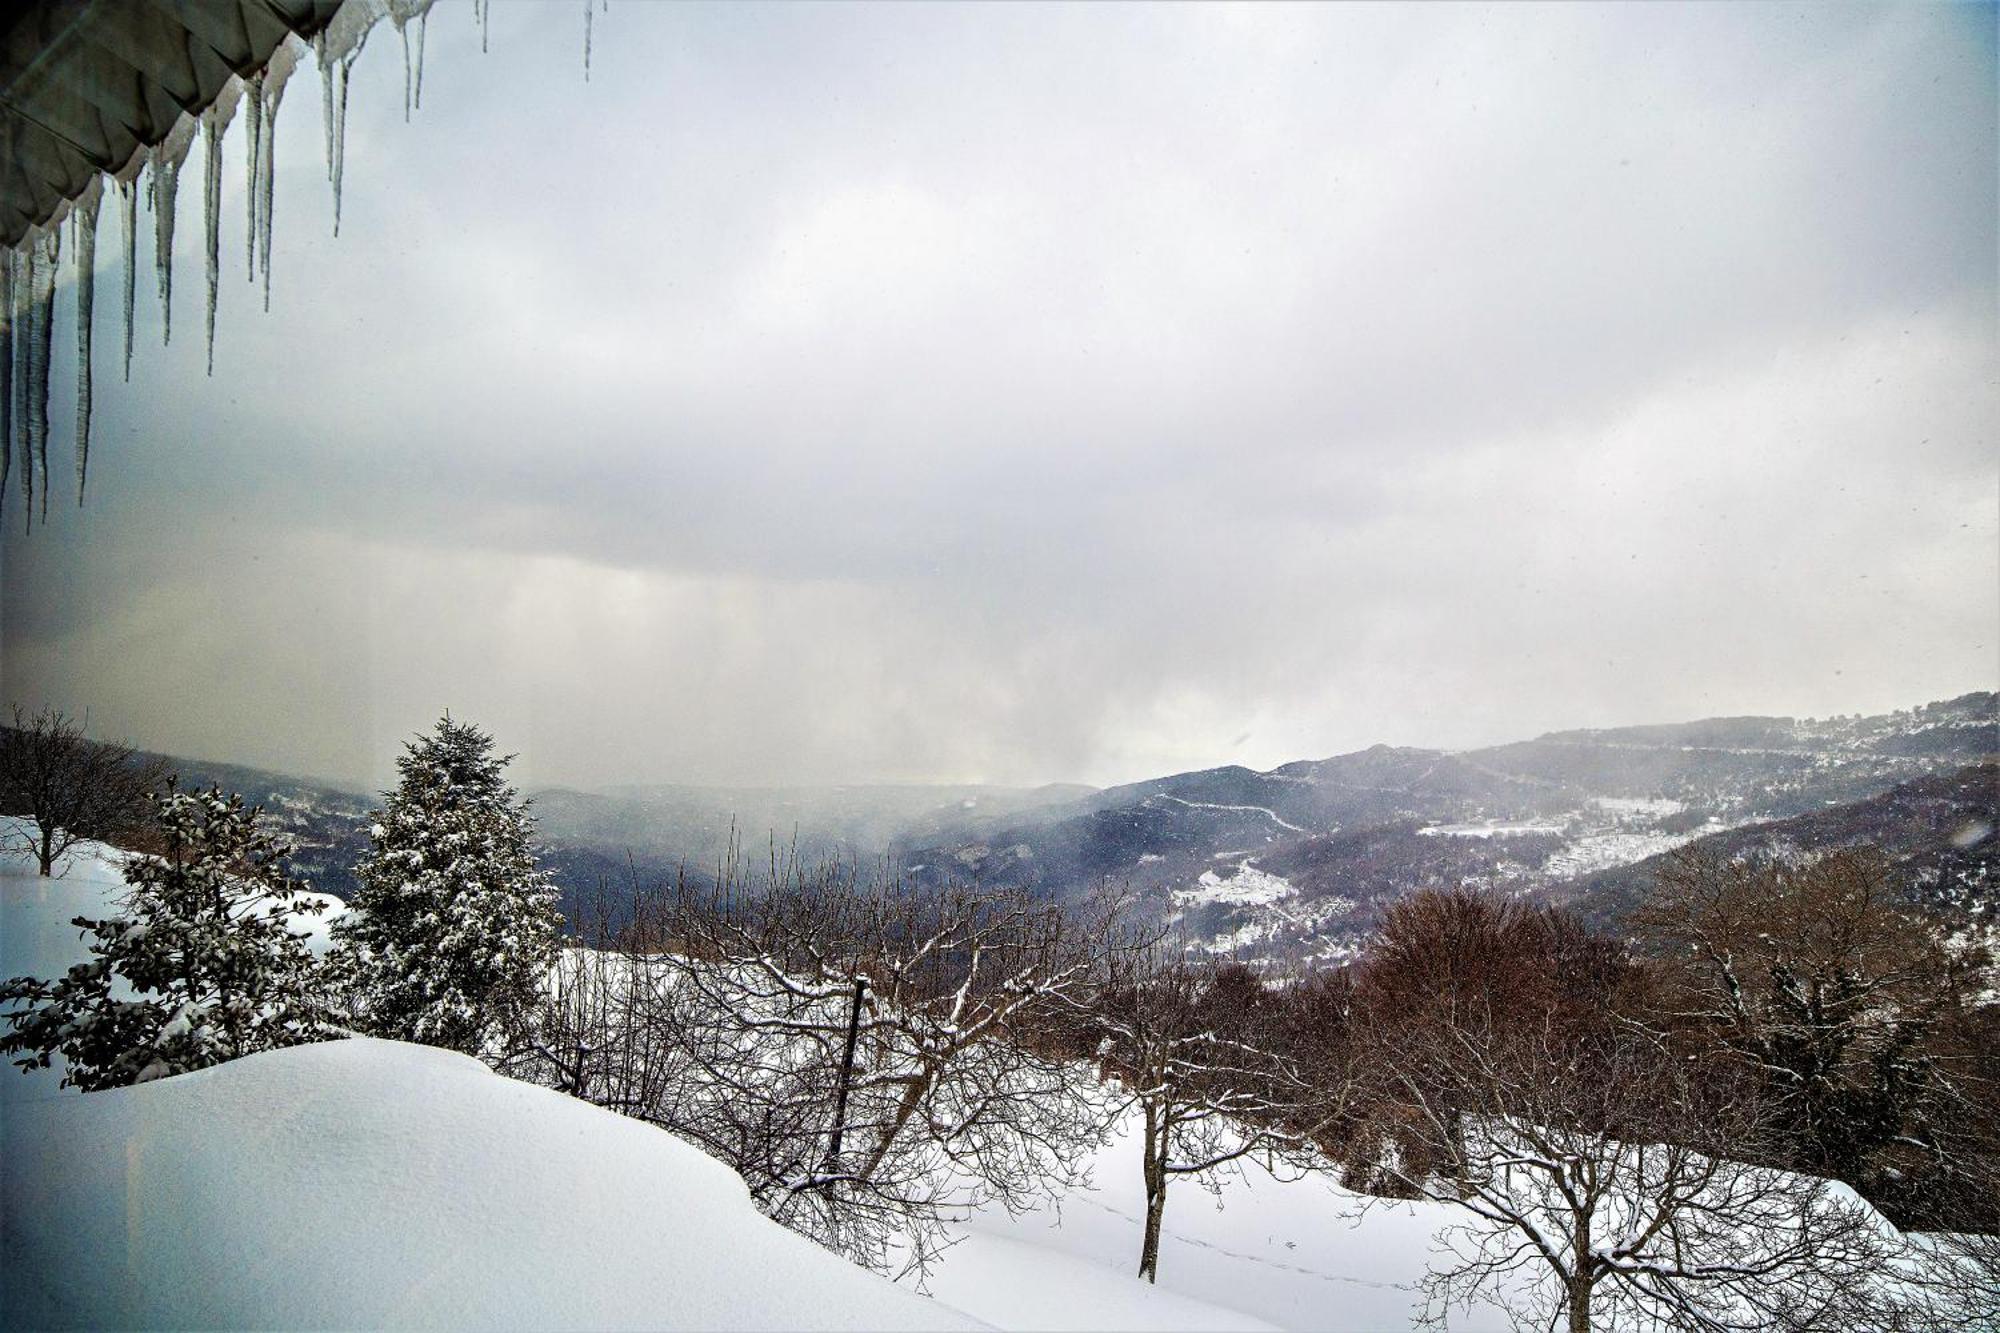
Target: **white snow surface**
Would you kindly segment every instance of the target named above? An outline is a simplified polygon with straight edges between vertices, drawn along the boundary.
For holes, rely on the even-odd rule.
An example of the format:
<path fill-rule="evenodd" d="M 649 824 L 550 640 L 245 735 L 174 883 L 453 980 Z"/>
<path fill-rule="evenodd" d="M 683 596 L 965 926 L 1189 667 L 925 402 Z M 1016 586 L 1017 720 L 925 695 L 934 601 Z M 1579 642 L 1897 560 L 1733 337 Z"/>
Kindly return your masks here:
<path fill-rule="evenodd" d="M 1560 834 L 1563 830 L 1562 825 L 1541 821 L 1491 821 L 1480 823 L 1439 824 L 1420 828 L 1416 832 L 1425 836 L 1478 837 L 1485 838 L 1540 834 Z"/>
<path fill-rule="evenodd" d="M 669 1134 L 548 1090 L 500 1077 L 465 1055 L 400 1043 L 354 1038 L 269 1052 L 151 1084 L 10 1106 L 3 1129 L 5 1324 L 15 1327 L 379 1327 L 743 1329 L 977 1328 L 965 1315 L 856 1267 L 757 1214 L 735 1174 Z"/>
<path fill-rule="evenodd" d="M 1685 803 L 1676 799 L 1664 798 L 1593 797 L 1593 804 L 1601 810 L 1622 817 L 1654 818 L 1678 814 L 1686 809 Z"/>
<path fill-rule="evenodd" d="M 957 1227 L 961 1242 L 947 1249 L 928 1282 L 928 1290 L 955 1306 L 1004 1328 L 1385 1330 L 1411 1327 L 1423 1305 L 1417 1290 L 1444 1229 L 1463 1220 L 1448 1204 L 1375 1201 L 1363 1217 L 1360 1199 L 1320 1176 L 1280 1180 L 1253 1163 L 1219 1176 L 1219 1194 L 1185 1178 L 1172 1184 L 1165 1212 L 1156 1294 L 1174 1302 L 1140 1304 L 1146 1286 L 1136 1280 L 1144 1217 L 1140 1138 L 1130 1114 L 1115 1139 L 1093 1159 L 1091 1187 L 1068 1194 L 1059 1207 L 1010 1217 L 1003 1209 L 985 1209 Z M 1453 1333 L 1482 1333 L 1511 1327 L 1502 1309 L 1483 1305 L 1449 1312 Z"/>
<path fill-rule="evenodd" d="M 1690 832 L 1668 833 L 1653 831 L 1629 832 L 1614 831 L 1587 833 L 1549 858 L 1544 869 L 1553 878 L 1566 879 L 1636 862 L 1673 849 L 1716 830 L 1710 827 L 1702 827 Z"/>
<path fill-rule="evenodd" d="M 1246 906 L 1268 905 L 1296 895 L 1297 888 L 1281 877 L 1256 868 L 1252 859 L 1244 859 L 1228 879 L 1224 879 L 1211 870 L 1203 871 L 1194 888 L 1177 888 L 1172 891 L 1172 899 L 1176 907 L 1185 908 L 1212 903 Z"/>

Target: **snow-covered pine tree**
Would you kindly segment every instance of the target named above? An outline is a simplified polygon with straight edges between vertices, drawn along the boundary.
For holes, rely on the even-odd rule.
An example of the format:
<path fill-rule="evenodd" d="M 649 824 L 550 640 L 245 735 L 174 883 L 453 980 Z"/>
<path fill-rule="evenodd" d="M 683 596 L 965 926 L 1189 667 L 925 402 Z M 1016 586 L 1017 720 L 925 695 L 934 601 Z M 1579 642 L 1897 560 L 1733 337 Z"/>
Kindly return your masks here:
<path fill-rule="evenodd" d="M 536 865 L 527 803 L 502 776 L 513 756 L 495 756 L 488 733 L 446 715 L 431 734 L 415 737 L 397 762 L 402 782 L 375 817 L 372 852 L 356 867 L 361 886 L 348 914 L 335 928 L 335 956 L 359 1027 L 381 1035 L 486 1055 L 529 1017 L 556 956 L 561 919 L 552 882 Z"/>
<path fill-rule="evenodd" d="M 285 841 L 260 827 L 257 809 L 218 789 L 184 793 L 170 780 L 165 793 L 152 799 L 159 855 L 132 854 L 123 871 L 132 888 L 121 918 L 74 920 L 89 935 L 91 959 L 52 982 L 21 976 L 0 987 L 10 1030 L 0 1045 L 23 1068 L 47 1067 L 55 1053 L 67 1061 L 64 1083 L 92 1091 L 191 1071 L 257 1051 L 336 1036 L 327 1019 L 323 971 L 290 921 L 304 887 L 284 874 Z"/>

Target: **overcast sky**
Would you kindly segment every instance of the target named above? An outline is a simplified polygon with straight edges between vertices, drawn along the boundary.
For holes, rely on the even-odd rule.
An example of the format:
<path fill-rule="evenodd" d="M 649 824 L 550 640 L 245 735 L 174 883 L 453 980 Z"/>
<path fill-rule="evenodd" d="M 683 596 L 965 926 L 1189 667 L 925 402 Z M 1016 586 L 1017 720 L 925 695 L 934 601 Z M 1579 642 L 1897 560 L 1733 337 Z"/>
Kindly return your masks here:
<path fill-rule="evenodd" d="M 116 211 L 107 203 L 98 300 L 98 410 L 91 499 L 25 541 L 10 497 L 4 542 L 4 694 L 89 711 L 93 729 L 172 751 L 377 783 L 402 737 L 446 708 L 494 729 L 529 783 L 1122 780 L 1233 761 L 1260 767 L 1384 742 L 1464 747 L 1555 729 L 1724 714 L 1882 711 L 2000 682 L 1995 11 L 1968 7 L 693 7 L 620 3 L 599 16 L 588 84 L 576 6 L 497 7 L 485 56 L 465 4 L 431 15 L 421 109 L 406 126 L 396 33 L 373 34 L 351 92 L 342 235 L 332 240 L 316 73 L 300 71 L 280 117 L 272 312 L 243 281 L 242 127 L 226 154 L 222 312 L 214 379 L 201 374 L 199 145 L 181 194 L 174 344 L 161 349 L 151 271 L 143 272 L 133 382 L 118 383 Z M 68 469 L 67 371 L 57 377 L 55 469 Z"/>

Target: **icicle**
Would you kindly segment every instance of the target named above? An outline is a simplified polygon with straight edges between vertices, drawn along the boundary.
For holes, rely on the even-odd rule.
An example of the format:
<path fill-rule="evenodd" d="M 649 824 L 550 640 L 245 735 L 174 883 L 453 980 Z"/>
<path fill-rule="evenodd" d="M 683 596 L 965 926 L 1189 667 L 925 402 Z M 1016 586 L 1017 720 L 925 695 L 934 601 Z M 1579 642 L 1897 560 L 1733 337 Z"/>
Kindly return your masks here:
<path fill-rule="evenodd" d="M 37 339 L 35 324 L 35 293 L 39 255 L 39 242 L 32 235 L 22 241 L 18 254 L 14 299 L 16 304 L 16 367 L 14 377 L 14 442 L 18 444 L 20 473 L 22 478 L 25 516 L 28 527 L 32 529 L 34 506 L 34 473 L 35 463 L 31 384 Z"/>
<path fill-rule="evenodd" d="M 328 27 L 322 30 L 315 48 L 322 81 L 323 109 L 327 118 L 328 175 L 333 188 L 334 234 L 338 236 L 342 214 L 345 125 L 351 75 L 371 27 L 384 12 L 375 6 L 351 4 L 343 4 Z"/>
<path fill-rule="evenodd" d="M 340 102 L 334 106 L 334 236 L 340 235 L 340 183 L 348 165 L 348 84 L 354 80 L 354 61 L 361 56 L 357 47 L 353 54 L 340 63 Z"/>
<path fill-rule="evenodd" d="M 264 72 L 260 70 L 247 81 L 245 100 L 248 137 L 246 143 L 246 262 L 248 279 L 254 282 L 256 278 L 256 240 L 258 233 L 258 208 L 259 204 L 258 171 L 262 156 Z"/>
<path fill-rule="evenodd" d="M 152 148 L 150 158 L 152 191 L 155 214 L 155 265 L 163 318 L 163 343 L 170 343 L 173 251 L 177 204 L 178 174 L 193 140 L 197 122 L 183 114 L 176 122 L 166 139 Z"/>
<path fill-rule="evenodd" d="M 11 447 L 17 447 L 24 494 L 24 508 L 31 525 L 33 512 L 34 459 L 30 404 L 30 386 L 35 343 L 33 288 L 35 282 L 36 242 L 29 236 L 10 256 L 14 269 L 13 293 L 14 361 L 12 392 L 13 414 Z"/>
<path fill-rule="evenodd" d="M 488 45 L 490 18 L 491 9 L 490 0 L 474 0 L 476 16 L 480 31 L 482 54 L 486 54 L 488 50 Z"/>
<path fill-rule="evenodd" d="M 275 125 L 268 110 L 261 148 L 261 158 L 258 168 L 258 185 L 260 196 L 258 206 L 258 233 L 255 239 L 258 264 L 262 279 L 263 309 L 268 313 L 270 306 L 270 257 L 275 166 L 274 161 Z"/>
<path fill-rule="evenodd" d="M 136 282 L 136 258 L 137 214 L 136 179 L 124 178 L 117 181 L 121 207 L 123 269 L 123 346 L 124 380 L 129 382 L 133 348 L 134 313 Z"/>
<path fill-rule="evenodd" d="M 584 0 L 584 76 L 587 83 L 590 79 L 592 54 L 593 15 L 595 7 L 594 0 Z"/>
<path fill-rule="evenodd" d="M 257 232 L 254 239 L 258 267 L 262 276 L 264 309 L 268 312 L 270 303 L 270 271 L 275 175 L 275 143 L 278 113 L 284 90 L 297 63 L 298 49 L 289 39 L 275 50 L 262 73 L 259 90 L 262 126 L 256 175 L 258 197 L 256 202 Z"/>
<path fill-rule="evenodd" d="M 14 334 L 16 313 L 14 276 L 16 263 L 16 252 L 10 247 L 0 254 L 0 512 L 4 512 L 4 501 L 11 468 L 14 445 Z"/>
<path fill-rule="evenodd" d="M 31 299 L 34 304 L 28 383 L 29 433 L 33 447 L 28 478 L 31 496 L 35 470 L 39 470 L 41 481 L 41 513 L 46 520 L 49 488 L 48 445 L 48 396 L 52 350 L 56 272 L 60 254 L 59 219 L 52 221 L 36 240 L 31 255 Z"/>
<path fill-rule="evenodd" d="M 412 108 L 412 64 L 409 37 L 404 18 L 398 12 L 394 20 L 402 45 L 404 72 L 405 76 L 404 85 L 405 96 L 404 105 L 406 123 L 410 120 Z"/>
<path fill-rule="evenodd" d="M 335 118 L 335 95 L 331 73 L 332 65 L 327 56 L 326 32 L 323 28 L 312 40 L 315 62 L 321 74 L 323 132 L 327 178 L 330 183 L 333 177 Z"/>
<path fill-rule="evenodd" d="M 73 209 L 76 240 L 74 260 L 77 349 L 76 387 L 77 397 L 76 437 L 77 497 L 79 508 L 83 504 L 88 464 L 92 411 L 93 334 L 94 318 L 94 280 L 97 220 L 102 196 L 102 181 L 101 177 L 93 180 Z"/>
<path fill-rule="evenodd" d="M 334 234 L 338 236 L 342 215 L 345 121 L 352 68 L 358 55 L 358 50 L 343 59 L 337 66 L 339 87 L 335 113 L 334 157 L 331 174 L 334 208 Z"/>
<path fill-rule="evenodd" d="M 427 7 L 418 18 L 415 59 L 414 106 L 421 110 L 421 101 L 424 67 L 424 55 L 427 32 L 428 10 Z"/>
<path fill-rule="evenodd" d="M 427 14 L 433 0 L 385 0 L 388 18 L 399 34 L 403 51 L 405 103 L 405 120 L 409 120 L 413 106 L 420 106 L 423 49 Z M 419 21 L 414 58 L 408 26 L 412 19 Z"/>
<path fill-rule="evenodd" d="M 232 75 L 219 98 L 203 113 L 201 120 L 204 144 L 204 210 L 206 277 L 206 298 L 205 321 L 207 373 L 212 376 L 220 279 L 220 247 L 219 236 L 222 182 L 222 151 L 226 131 L 244 91 L 241 80 Z"/>

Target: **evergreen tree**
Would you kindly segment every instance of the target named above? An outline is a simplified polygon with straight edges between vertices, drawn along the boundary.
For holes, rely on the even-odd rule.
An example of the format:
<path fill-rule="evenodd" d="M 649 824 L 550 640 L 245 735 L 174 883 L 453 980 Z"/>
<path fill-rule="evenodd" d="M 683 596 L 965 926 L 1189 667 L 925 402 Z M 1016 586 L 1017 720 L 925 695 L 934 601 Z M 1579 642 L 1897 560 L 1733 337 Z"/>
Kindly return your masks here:
<path fill-rule="evenodd" d="M 494 756 L 490 735 L 445 716 L 431 733 L 409 741 L 398 763 L 401 781 L 372 826 L 373 850 L 356 868 L 361 885 L 348 916 L 335 927 L 337 957 L 359 1026 L 381 1035 L 483 1054 L 527 1020 L 555 958 L 561 919 L 552 882 L 536 865 L 527 804 L 501 774 L 512 756 Z"/>
<path fill-rule="evenodd" d="M 123 872 L 132 887 L 123 916 L 107 920 L 74 919 L 90 937 L 90 958 L 53 982 L 21 976 L 0 987 L 10 1029 L 0 1045 L 24 1069 L 48 1066 L 55 1053 L 66 1058 L 65 1084 L 91 1090 L 140 1082 L 205 1067 L 257 1051 L 335 1036 L 326 1019 L 321 968 L 290 921 L 304 887 L 283 873 L 284 841 L 260 828 L 257 809 L 219 791 L 183 793 L 171 782 L 152 803 L 159 855 L 130 855 Z"/>

